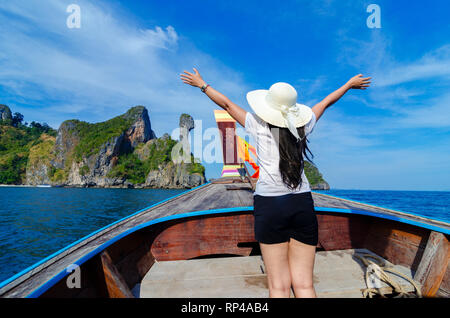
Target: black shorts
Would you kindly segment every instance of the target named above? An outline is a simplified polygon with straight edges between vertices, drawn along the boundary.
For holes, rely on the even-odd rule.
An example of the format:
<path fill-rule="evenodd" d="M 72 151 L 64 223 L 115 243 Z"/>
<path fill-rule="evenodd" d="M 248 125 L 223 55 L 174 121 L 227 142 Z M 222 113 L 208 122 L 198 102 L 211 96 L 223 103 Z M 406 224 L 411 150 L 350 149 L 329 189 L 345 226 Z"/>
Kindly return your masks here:
<path fill-rule="evenodd" d="M 292 238 L 303 243 L 316 246 L 318 242 L 318 224 L 311 192 L 303 192 L 305 193 L 290 194 L 274 197 L 254 195 L 254 214 L 255 220 L 254 224 L 256 240 L 261 243 L 272 244 L 287 242 Z"/>

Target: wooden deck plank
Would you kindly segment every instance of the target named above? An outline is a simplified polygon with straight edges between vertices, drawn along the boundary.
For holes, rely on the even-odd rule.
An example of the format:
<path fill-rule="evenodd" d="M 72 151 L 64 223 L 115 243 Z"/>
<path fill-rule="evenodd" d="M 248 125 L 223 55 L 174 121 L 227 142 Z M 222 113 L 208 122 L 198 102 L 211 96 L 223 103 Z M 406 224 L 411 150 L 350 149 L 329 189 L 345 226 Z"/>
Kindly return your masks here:
<path fill-rule="evenodd" d="M 237 257 L 157 262 L 145 276 L 141 283 L 133 288 L 134 295 L 143 298 L 150 298 L 171 297 L 175 298 L 204 297 L 236 298 L 247 297 L 253 298 L 268 297 L 267 277 L 265 273 L 264 263 L 261 256 L 251 256 L 247 257 Z M 355 252 L 372 253 L 365 249 L 333 251 L 328 252 L 322 251 L 316 253 L 316 257 L 314 273 L 314 284 L 318 297 L 362 297 L 362 289 L 366 288 L 364 278 L 365 268 L 359 260 L 353 256 Z M 410 292 L 415 289 L 406 281 L 398 277 L 393 278 Z M 403 266 L 394 267 L 411 278 L 411 272 Z M 384 282 L 381 287 L 386 293 L 390 290 Z"/>

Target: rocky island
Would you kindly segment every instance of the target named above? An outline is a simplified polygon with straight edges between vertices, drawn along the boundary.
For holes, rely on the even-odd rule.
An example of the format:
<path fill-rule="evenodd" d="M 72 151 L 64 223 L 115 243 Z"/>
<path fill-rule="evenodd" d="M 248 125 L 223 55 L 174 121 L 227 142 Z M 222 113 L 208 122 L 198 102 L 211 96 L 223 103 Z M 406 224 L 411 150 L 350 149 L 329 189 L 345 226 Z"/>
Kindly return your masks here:
<path fill-rule="evenodd" d="M 57 131 L 47 125 L 34 122 L 22 124 L 23 116 L 19 113 L 12 113 L 8 106 L 0 104 L 0 184 L 21 185 L 44 185 L 78 187 L 157 188 L 179 189 L 196 187 L 206 182 L 204 166 L 191 155 L 190 162 L 174 163 L 171 157 L 172 150 L 179 141 L 172 139 L 167 133 L 158 139 L 152 129 L 147 109 L 143 106 L 132 107 L 124 114 L 101 123 L 92 123 L 76 120 L 68 120 L 63 122 Z M 328 184 L 314 165 L 305 161 L 305 172 L 313 189 L 330 189 Z M 187 138 L 187 134 L 194 128 L 193 117 L 183 113 L 180 117 L 180 142 Z"/>
<path fill-rule="evenodd" d="M 55 186 L 90 187 L 161 188 L 171 188 L 178 189 L 195 187 L 206 182 L 204 167 L 192 157 L 191 163 L 174 164 L 171 159 L 171 150 L 178 143 L 167 134 L 157 138 L 151 127 L 147 109 L 143 106 L 137 106 L 130 109 L 124 114 L 103 122 L 94 124 L 76 120 L 67 120 L 55 131 L 46 125 L 33 123 L 29 125 L 12 125 L 13 118 L 10 109 L 2 105 L 0 112 L 2 120 L 0 134 L 0 181 L 4 184 L 14 184 L 37 185 L 47 184 Z M 21 144 L 18 150 L 17 141 Z M 190 116 L 183 113 L 182 117 Z"/>

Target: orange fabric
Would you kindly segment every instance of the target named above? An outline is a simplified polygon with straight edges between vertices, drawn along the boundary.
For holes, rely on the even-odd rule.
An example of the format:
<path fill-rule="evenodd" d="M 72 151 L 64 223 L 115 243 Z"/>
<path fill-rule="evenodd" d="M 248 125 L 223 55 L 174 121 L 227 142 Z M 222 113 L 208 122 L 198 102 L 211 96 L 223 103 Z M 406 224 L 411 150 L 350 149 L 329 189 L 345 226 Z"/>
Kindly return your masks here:
<path fill-rule="evenodd" d="M 255 172 L 252 176 L 252 178 L 259 178 L 259 167 L 256 163 L 256 160 L 254 159 L 250 155 L 250 151 L 257 159 L 256 150 L 256 149 L 239 136 L 237 136 L 238 145 L 238 155 L 244 162 L 248 162 L 252 167 L 255 171 Z"/>

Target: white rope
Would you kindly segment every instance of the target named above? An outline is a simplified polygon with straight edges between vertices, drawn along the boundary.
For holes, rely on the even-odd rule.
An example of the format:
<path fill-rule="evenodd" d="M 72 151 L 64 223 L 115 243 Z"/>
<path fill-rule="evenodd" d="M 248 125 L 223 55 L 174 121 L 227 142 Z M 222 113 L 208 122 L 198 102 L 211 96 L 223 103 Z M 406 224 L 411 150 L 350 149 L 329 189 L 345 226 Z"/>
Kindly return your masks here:
<path fill-rule="evenodd" d="M 379 288 L 373 286 L 373 278 L 375 277 L 379 279 L 379 281 L 383 282 L 390 286 L 392 293 L 396 294 L 393 298 L 399 298 L 422 297 L 419 285 L 412 279 L 397 270 L 393 267 L 386 264 L 380 257 L 366 253 L 355 253 L 354 256 L 361 260 L 366 267 L 365 278 L 367 288 L 362 291 L 364 297 L 372 298 L 376 295 L 386 298 L 386 293 Z M 414 294 L 408 293 L 404 287 L 394 280 L 392 276 L 387 274 L 389 272 L 404 279 L 413 285 L 415 290 Z M 378 261 L 378 264 L 368 259 L 370 258 Z"/>

